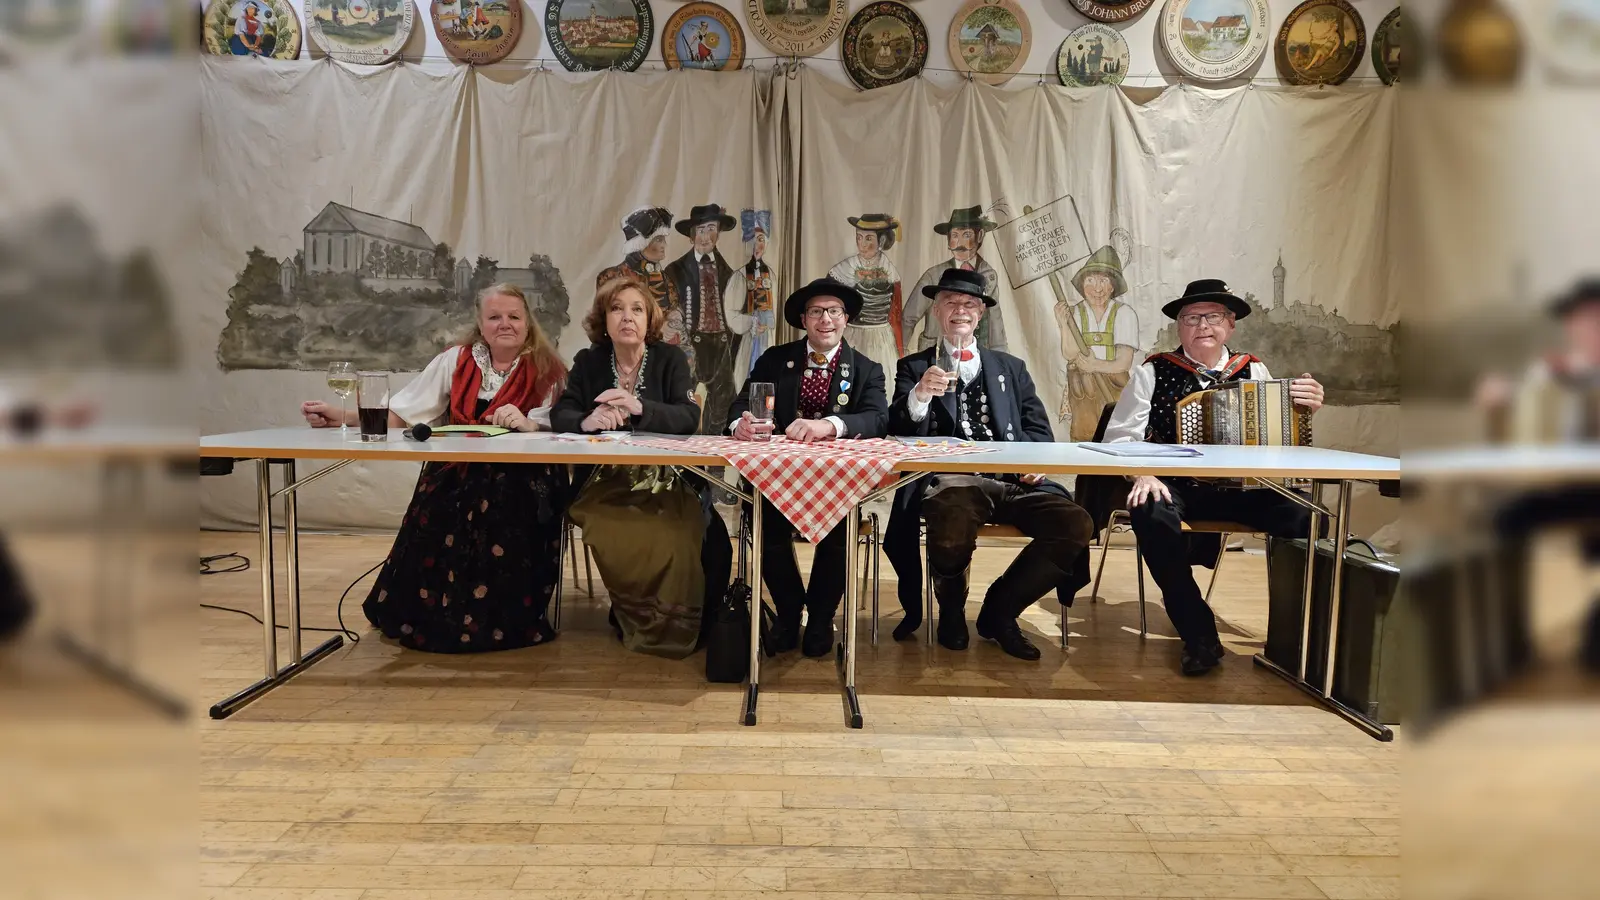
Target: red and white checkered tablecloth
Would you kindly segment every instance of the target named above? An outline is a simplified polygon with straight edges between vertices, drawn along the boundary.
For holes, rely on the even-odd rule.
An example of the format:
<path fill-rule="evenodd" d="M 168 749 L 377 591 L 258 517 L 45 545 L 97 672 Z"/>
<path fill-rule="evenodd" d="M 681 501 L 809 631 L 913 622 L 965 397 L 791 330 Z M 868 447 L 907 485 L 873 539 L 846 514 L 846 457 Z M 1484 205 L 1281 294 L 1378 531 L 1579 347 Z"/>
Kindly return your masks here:
<path fill-rule="evenodd" d="M 776 438 L 769 442 L 748 442 L 713 436 L 698 436 L 678 440 L 642 437 L 629 438 L 627 442 L 672 450 L 690 449 L 723 457 L 790 521 L 809 542 L 820 542 L 867 494 L 893 481 L 895 463 L 908 459 L 990 452 L 988 448 L 956 443 L 934 444 L 921 447 L 887 439 L 839 440 L 808 444 Z"/>

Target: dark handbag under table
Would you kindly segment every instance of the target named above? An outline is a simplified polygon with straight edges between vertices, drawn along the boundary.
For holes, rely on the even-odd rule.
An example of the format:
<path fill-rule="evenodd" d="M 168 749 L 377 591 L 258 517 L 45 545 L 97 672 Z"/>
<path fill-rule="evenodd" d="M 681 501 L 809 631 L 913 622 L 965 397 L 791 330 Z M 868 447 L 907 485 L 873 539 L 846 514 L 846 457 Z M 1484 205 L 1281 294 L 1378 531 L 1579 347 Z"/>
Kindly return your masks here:
<path fill-rule="evenodd" d="M 706 658 L 706 679 L 713 683 L 741 683 L 748 677 L 751 591 L 742 579 L 734 579 L 720 600 L 704 613 L 710 623 L 705 636 Z M 775 614 L 764 602 L 762 606 L 761 641 L 763 649 L 769 657 L 775 655 L 771 649 L 770 632 L 775 623 Z"/>

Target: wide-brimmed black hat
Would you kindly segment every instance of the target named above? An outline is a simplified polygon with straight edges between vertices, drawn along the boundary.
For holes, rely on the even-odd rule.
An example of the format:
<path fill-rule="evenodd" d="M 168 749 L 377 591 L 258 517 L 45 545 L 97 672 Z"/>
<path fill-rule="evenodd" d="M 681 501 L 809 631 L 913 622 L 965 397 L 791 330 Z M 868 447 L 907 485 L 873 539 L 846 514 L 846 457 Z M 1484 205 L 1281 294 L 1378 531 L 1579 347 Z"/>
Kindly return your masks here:
<path fill-rule="evenodd" d="M 1551 314 L 1558 318 L 1563 318 L 1581 306 L 1590 303 L 1600 303 L 1600 278 L 1586 278 L 1576 283 L 1573 287 L 1553 301 L 1550 307 Z"/>
<path fill-rule="evenodd" d="M 848 319 L 853 322 L 860 314 L 863 304 L 863 297 L 854 287 L 827 276 L 815 280 L 797 290 L 786 299 L 784 306 L 785 320 L 792 326 L 798 329 L 804 329 L 803 318 L 807 302 L 815 297 L 830 296 L 838 299 L 843 303 Z"/>
<path fill-rule="evenodd" d="M 689 217 L 676 223 L 675 228 L 680 234 L 691 236 L 694 229 L 702 224 L 717 223 L 724 233 L 738 227 L 738 221 L 717 203 L 692 207 Z"/>
<path fill-rule="evenodd" d="M 985 279 L 980 273 L 956 268 L 948 268 L 941 275 L 940 282 L 936 285 L 923 286 L 922 291 L 924 296 L 936 299 L 939 293 L 948 291 L 965 294 L 982 300 L 986 307 L 995 307 L 998 301 L 985 293 L 987 287 Z"/>
<path fill-rule="evenodd" d="M 1242 319 L 1251 314 L 1251 307 L 1241 298 L 1232 293 L 1222 279 L 1201 279 L 1189 283 L 1183 296 L 1164 305 L 1161 310 L 1169 318 L 1176 320 L 1184 307 L 1195 303 L 1210 302 L 1218 303 L 1228 308 L 1234 315 L 1236 319 Z"/>

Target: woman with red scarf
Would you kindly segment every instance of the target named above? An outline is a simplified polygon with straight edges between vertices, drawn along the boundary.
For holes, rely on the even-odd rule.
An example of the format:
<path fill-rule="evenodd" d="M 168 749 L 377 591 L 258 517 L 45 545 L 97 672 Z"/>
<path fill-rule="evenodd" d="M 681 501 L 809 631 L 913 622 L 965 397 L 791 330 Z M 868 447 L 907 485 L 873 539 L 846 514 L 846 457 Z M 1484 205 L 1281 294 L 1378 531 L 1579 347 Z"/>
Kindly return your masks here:
<path fill-rule="evenodd" d="M 363 606 L 370 623 L 408 648 L 436 652 L 479 652 L 523 647 L 552 641 L 556 635 L 545 614 L 561 572 L 558 546 L 570 488 L 564 467 L 538 464 L 426 464 L 389 556 Z M 390 398 L 390 427 L 421 423 L 495 425 L 527 432 L 549 429 L 549 411 L 564 389 L 567 371 L 532 316 L 523 292 L 512 284 L 496 284 L 477 295 L 477 323 L 462 341 L 435 357 L 420 375 Z M 301 408 L 313 428 L 337 425 L 340 412 L 325 403 L 311 400 Z"/>

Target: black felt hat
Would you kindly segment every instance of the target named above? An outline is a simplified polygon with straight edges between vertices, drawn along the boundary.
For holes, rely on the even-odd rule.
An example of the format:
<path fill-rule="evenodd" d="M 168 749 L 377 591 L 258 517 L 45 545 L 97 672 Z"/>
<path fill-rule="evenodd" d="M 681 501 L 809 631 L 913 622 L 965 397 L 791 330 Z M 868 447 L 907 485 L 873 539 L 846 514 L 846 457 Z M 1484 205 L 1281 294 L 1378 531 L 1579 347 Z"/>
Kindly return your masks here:
<path fill-rule="evenodd" d="M 1163 313 L 1169 318 L 1176 320 L 1184 307 L 1195 303 L 1210 302 L 1222 304 L 1234 313 L 1236 319 L 1242 319 L 1251 314 L 1251 307 L 1241 298 L 1231 292 L 1224 281 L 1217 279 L 1201 279 L 1189 283 L 1183 296 L 1167 303 L 1162 308 Z"/>
<path fill-rule="evenodd" d="M 923 295 L 930 298 L 937 299 L 938 294 L 944 292 L 955 292 L 975 297 L 982 300 L 987 308 L 997 306 L 997 299 L 984 293 L 987 287 L 985 278 L 978 272 L 949 267 L 941 275 L 940 282 L 936 285 L 929 285 L 922 288 Z"/>
<path fill-rule="evenodd" d="M 676 223 L 675 228 L 680 234 L 691 236 L 694 229 L 702 224 L 717 223 L 722 232 L 728 232 L 738 227 L 738 220 L 728 214 L 724 208 L 716 203 L 692 207 L 689 217 Z"/>
<path fill-rule="evenodd" d="M 1570 289 L 1558 297 L 1550 306 L 1550 313 L 1557 318 L 1563 318 L 1584 304 L 1593 303 L 1600 303 L 1600 278 L 1590 277 L 1579 281 Z"/>
<path fill-rule="evenodd" d="M 827 276 L 815 280 L 797 290 L 786 299 L 784 306 L 785 320 L 792 326 L 798 329 L 804 329 L 803 318 L 807 302 L 811 299 L 823 296 L 830 296 L 838 299 L 843 303 L 848 319 L 852 321 L 859 317 L 863 304 L 863 298 L 855 288 Z"/>

